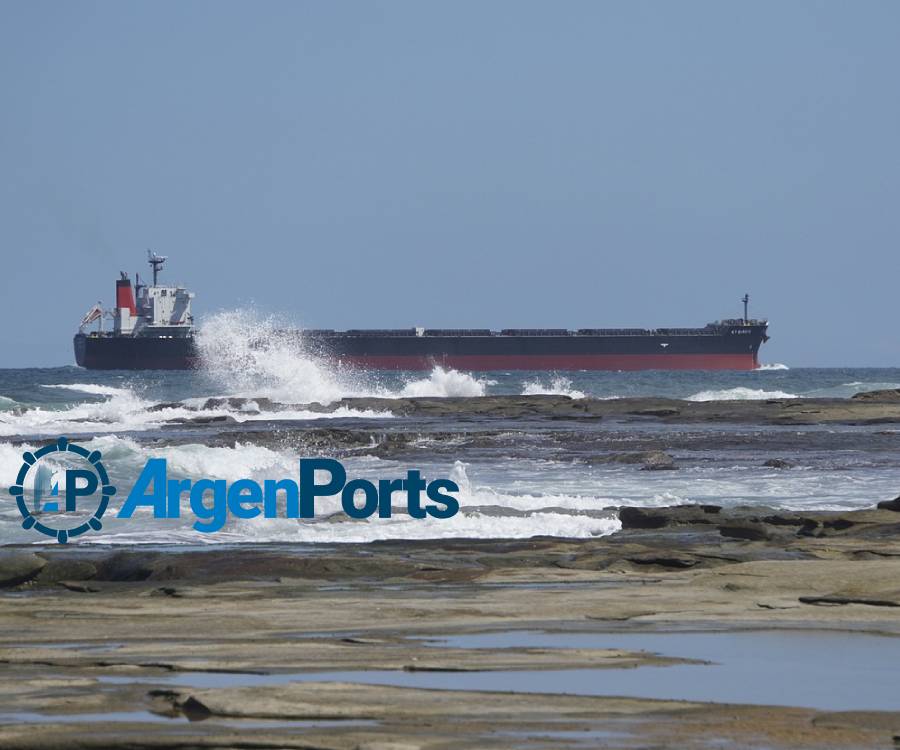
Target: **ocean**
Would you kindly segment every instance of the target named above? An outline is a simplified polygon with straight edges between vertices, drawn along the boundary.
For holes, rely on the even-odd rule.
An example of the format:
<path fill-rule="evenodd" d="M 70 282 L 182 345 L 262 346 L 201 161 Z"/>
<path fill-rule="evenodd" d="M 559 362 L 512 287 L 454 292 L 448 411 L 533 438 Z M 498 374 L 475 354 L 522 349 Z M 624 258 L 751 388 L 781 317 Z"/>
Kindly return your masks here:
<path fill-rule="evenodd" d="M 257 479 L 296 477 L 298 457 L 324 455 L 339 458 L 355 477 L 403 476 L 408 468 L 419 468 L 427 478 L 450 477 L 460 485 L 461 512 L 450 520 L 415 520 L 401 512 L 388 519 L 352 520 L 338 512 L 338 501 L 321 505 L 315 520 L 263 519 L 232 521 L 218 534 L 202 534 L 190 528 L 190 520 L 156 521 L 144 514 L 126 521 L 107 514 L 103 533 L 84 538 L 82 544 L 205 544 L 276 541 L 311 544 L 446 537 L 598 536 L 620 528 L 614 508 L 703 502 L 726 506 L 761 505 L 786 509 L 839 509 L 869 506 L 900 492 L 900 462 L 895 431 L 886 426 L 770 426 L 715 424 L 676 425 L 652 420 L 532 420 L 448 416 L 405 418 L 385 409 L 342 408 L 323 414 L 305 404 L 332 404 L 346 397 L 461 397 L 556 394 L 582 399 L 652 396 L 696 400 L 807 398 L 845 398 L 861 391 L 900 387 L 900 368 L 796 368 L 774 362 L 752 372 L 461 372 L 436 368 L 430 372 L 345 371 L 319 362 L 294 345 L 281 344 L 265 350 L 249 348 L 232 321 L 218 330 L 206 328 L 200 346 L 211 365 L 194 372 L 98 372 L 75 367 L 0 369 L 0 493 L 0 543 L 33 542 L 36 535 L 21 528 L 21 518 L 8 492 L 25 451 L 62 434 L 102 453 L 114 485 L 130 488 L 148 457 L 165 457 L 171 478 Z M 605 460 L 614 454 L 661 450 L 674 457 L 676 471 L 643 471 L 639 465 Z M 247 400 L 198 410 L 211 397 L 240 396 Z M 793 466 L 780 470 L 762 465 L 775 457 Z"/>

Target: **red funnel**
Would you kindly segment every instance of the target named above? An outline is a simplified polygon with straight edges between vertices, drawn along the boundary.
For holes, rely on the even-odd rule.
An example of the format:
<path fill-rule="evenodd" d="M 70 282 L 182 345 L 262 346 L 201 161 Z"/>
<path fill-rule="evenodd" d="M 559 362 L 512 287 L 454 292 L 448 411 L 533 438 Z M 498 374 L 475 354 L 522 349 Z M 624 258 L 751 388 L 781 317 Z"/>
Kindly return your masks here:
<path fill-rule="evenodd" d="M 131 316 L 136 316 L 136 308 L 134 294 L 130 280 L 126 279 L 121 279 L 116 281 L 116 308 L 129 308 Z"/>

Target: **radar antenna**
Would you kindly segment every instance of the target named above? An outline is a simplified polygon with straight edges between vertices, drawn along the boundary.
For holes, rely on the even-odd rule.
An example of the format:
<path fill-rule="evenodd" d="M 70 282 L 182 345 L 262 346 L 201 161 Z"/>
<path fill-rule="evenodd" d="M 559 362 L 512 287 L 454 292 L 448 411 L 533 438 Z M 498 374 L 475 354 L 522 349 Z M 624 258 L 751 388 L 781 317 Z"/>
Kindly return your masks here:
<path fill-rule="evenodd" d="M 152 266 L 153 280 L 153 286 L 157 286 L 157 280 L 158 274 L 167 258 L 167 256 L 160 256 L 153 252 L 148 248 L 147 252 L 148 254 L 148 263 Z"/>
<path fill-rule="evenodd" d="M 749 322 L 748 313 L 748 306 L 750 297 L 746 292 L 742 299 L 744 306 L 744 324 L 747 324 Z"/>

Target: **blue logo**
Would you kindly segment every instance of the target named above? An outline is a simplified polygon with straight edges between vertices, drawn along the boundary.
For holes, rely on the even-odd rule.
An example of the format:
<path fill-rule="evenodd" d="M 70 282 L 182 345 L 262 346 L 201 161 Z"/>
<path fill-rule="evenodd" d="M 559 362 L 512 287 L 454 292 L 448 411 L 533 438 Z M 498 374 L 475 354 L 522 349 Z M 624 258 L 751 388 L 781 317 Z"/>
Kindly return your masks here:
<path fill-rule="evenodd" d="M 164 458 L 149 458 L 116 517 L 129 520 L 139 508 L 151 509 L 155 519 L 180 519 L 184 500 L 195 519 L 193 529 L 206 533 L 220 531 L 230 519 L 276 518 L 313 519 L 318 498 L 339 496 L 344 514 L 353 519 L 390 518 L 395 511 L 393 493 L 405 494 L 405 512 L 411 519 L 449 519 L 459 511 L 459 501 L 451 494 L 460 492 L 458 484 L 446 478 L 427 481 L 419 470 L 407 470 L 405 478 L 367 480 L 362 478 L 349 479 L 345 468 L 338 460 L 323 458 L 301 458 L 298 463 L 298 478 L 266 479 L 261 483 L 245 477 L 229 484 L 224 479 L 202 478 L 195 480 L 169 478 Z M 99 451 L 91 451 L 63 437 L 33 452 L 26 451 L 14 484 L 9 489 L 23 518 L 22 525 L 64 543 L 85 533 L 103 529 L 102 518 L 117 490 L 111 485 Z"/>
<path fill-rule="evenodd" d="M 111 485 L 99 451 L 90 451 L 61 437 L 57 441 L 32 452 L 23 452 L 23 461 L 14 484 L 8 490 L 16 500 L 19 511 L 23 518 L 22 526 L 26 529 L 33 529 L 62 543 L 92 530 L 97 531 L 102 528 L 101 519 L 117 489 Z M 26 489 L 26 479 L 34 471 L 31 492 Z"/>

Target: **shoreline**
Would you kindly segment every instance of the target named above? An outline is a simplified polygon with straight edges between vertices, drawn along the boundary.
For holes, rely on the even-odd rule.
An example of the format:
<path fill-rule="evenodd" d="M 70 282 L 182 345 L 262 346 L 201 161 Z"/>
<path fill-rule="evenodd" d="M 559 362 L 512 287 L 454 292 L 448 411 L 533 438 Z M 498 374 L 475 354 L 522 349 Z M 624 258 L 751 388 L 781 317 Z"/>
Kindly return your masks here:
<path fill-rule="evenodd" d="M 0 746 L 14 748 L 321 748 L 325 750 L 394 750 L 510 747 L 708 747 L 714 743 L 773 749 L 809 747 L 891 747 L 900 742 L 900 698 L 895 701 L 890 666 L 900 659 L 900 503 L 884 499 L 880 508 L 804 511 L 754 505 L 611 506 L 573 510 L 575 514 L 617 516 L 623 528 L 608 535 L 587 537 L 455 538 L 308 543 L 242 541 L 217 544 L 17 544 L 0 546 L 0 663 L 13 678 L 0 685 Z M 325 406 L 256 403 L 273 418 L 244 424 L 212 412 L 250 408 L 251 399 L 208 399 L 191 407 L 196 415 L 134 439 L 147 448 L 193 442 L 212 447 L 252 444 L 338 455 L 368 454 L 404 462 L 438 454 L 444 437 L 460 460 L 490 451 L 495 460 L 528 460 L 541 442 L 554 437 L 554 461 L 640 473 L 640 484 L 712 462 L 788 474 L 799 456 L 810 474 L 845 464 L 838 456 L 889 457 L 900 432 L 900 391 L 883 391 L 854 398 L 711 402 L 650 398 L 603 400 L 548 396 L 494 396 L 463 398 L 347 399 Z M 278 411 L 344 409 L 393 410 L 397 419 L 278 420 Z"/>
<path fill-rule="evenodd" d="M 0 745 L 39 749 L 58 743 L 73 713 L 87 716 L 77 747 L 181 747 L 195 725 L 199 746 L 253 747 L 500 747 L 523 726 L 535 737 L 550 731 L 554 747 L 578 746 L 585 737 L 602 738 L 605 746 L 632 747 L 658 737 L 662 727 L 684 747 L 702 747 L 714 736 L 726 736 L 742 746 L 798 747 L 843 737 L 845 746 L 883 746 L 900 733 L 900 711 L 827 711 L 787 706 L 768 708 L 761 724 L 757 705 L 548 693 L 427 689 L 308 681 L 306 675 L 350 674 L 446 680 L 498 671 L 513 685 L 534 673 L 557 674 L 640 674 L 684 667 L 682 655 L 613 648 L 435 647 L 419 639 L 524 632 L 576 634 L 647 634 L 829 631 L 851 641 L 868 633 L 900 637 L 900 511 L 887 509 L 791 513 L 758 508 L 718 509 L 712 506 L 620 509 L 623 530 L 595 539 L 447 540 L 330 545 L 311 554 L 280 544 L 187 550 L 3 547 L 0 568 L 5 583 L 0 600 L 0 642 L 6 669 L 17 675 L 15 694 L 5 693 L 1 713 L 40 712 L 46 719 L 23 727 L 0 724 Z M 102 711 L 150 712 L 153 736 L 141 722 L 88 720 Z M 241 687 L 247 675 L 264 675 L 255 687 Z M 192 714 L 206 717 L 202 724 L 180 723 Z M 22 580 L 13 584 L 9 572 L 17 565 Z M 324 727 L 303 724 L 326 719 L 337 724 Z M 252 723 L 275 721 L 284 725 L 264 728 Z M 288 682 L 265 683 L 282 673 Z M 415 728 L 427 720 L 431 732 Z"/>
<path fill-rule="evenodd" d="M 528 418 L 656 420 L 665 423 L 694 423 L 698 422 L 773 425 L 805 425 L 828 424 L 866 425 L 900 423 L 900 388 L 858 393 L 849 398 L 780 398 L 697 401 L 647 396 L 603 399 L 590 397 L 576 398 L 566 395 L 501 395 L 421 397 L 346 397 L 326 404 L 277 402 L 265 397 L 233 397 L 207 398 L 202 403 L 188 407 L 199 414 L 196 418 L 181 418 L 172 424 L 188 427 L 215 424 L 238 424 L 237 420 L 224 416 L 204 417 L 202 412 L 226 408 L 236 411 L 251 408 L 273 414 L 266 423 L 292 422 L 297 420 L 278 420 L 278 411 L 301 411 L 328 414 L 345 409 L 357 412 L 390 413 L 397 417 L 428 418 L 458 416 L 488 418 L 524 419 Z M 170 408 L 186 408 L 184 402 L 159 402 L 148 409 L 152 412 L 161 412 Z"/>

